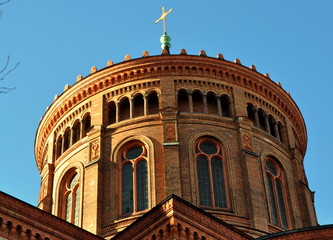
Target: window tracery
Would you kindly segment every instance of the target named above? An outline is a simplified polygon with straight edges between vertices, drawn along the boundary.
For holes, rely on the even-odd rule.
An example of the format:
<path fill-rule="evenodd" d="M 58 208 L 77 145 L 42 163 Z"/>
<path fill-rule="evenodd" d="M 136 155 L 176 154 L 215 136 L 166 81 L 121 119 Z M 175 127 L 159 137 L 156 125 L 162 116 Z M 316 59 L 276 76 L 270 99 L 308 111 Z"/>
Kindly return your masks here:
<path fill-rule="evenodd" d="M 289 225 L 288 221 L 287 208 L 286 194 L 284 177 L 284 173 L 281 167 L 277 163 L 275 159 L 270 157 L 266 159 L 265 167 L 267 184 L 268 198 L 270 208 L 270 212 L 271 222 L 275 225 L 279 226 L 285 229 L 287 229 Z"/>
<path fill-rule="evenodd" d="M 148 208 L 148 161 L 147 150 L 145 146 L 139 141 L 132 141 L 125 145 L 121 150 L 121 164 L 121 181 L 120 185 L 121 189 L 121 215 L 131 214 L 135 212 L 139 212 L 144 210 Z"/>
<path fill-rule="evenodd" d="M 217 140 L 210 138 L 201 138 L 196 142 L 195 147 L 196 152 L 195 156 L 195 160 L 197 169 L 198 183 L 199 197 L 200 206 L 207 207 L 224 208 L 228 207 L 227 197 L 226 180 L 226 175 L 223 156 L 223 149 L 221 144 Z"/>
<path fill-rule="evenodd" d="M 66 174 L 62 181 L 61 188 L 59 192 L 60 194 L 59 199 L 60 197 L 59 215 L 67 221 L 74 224 L 78 226 L 79 224 L 79 213 L 80 209 L 79 205 L 80 201 L 80 180 L 79 173 L 75 170 L 71 170 L 70 172 Z"/>

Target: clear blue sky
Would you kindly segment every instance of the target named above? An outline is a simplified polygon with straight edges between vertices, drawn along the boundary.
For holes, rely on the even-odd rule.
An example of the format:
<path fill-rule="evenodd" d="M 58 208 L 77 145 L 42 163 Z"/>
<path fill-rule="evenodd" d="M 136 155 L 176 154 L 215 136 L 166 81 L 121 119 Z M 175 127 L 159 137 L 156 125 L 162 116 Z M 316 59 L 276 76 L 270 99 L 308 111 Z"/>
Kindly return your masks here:
<path fill-rule="evenodd" d="M 12 0 L 7 4 L 0 6 L 3 12 L 0 22 L 0 66 L 5 63 L 7 55 L 11 55 L 11 65 L 21 62 L 18 68 L 0 83 L 0 86 L 18 87 L 9 94 L 0 94 L 0 124 L 1 128 L 0 141 L 0 190 L 8 193 L 31 204 L 36 206 L 40 180 L 34 157 L 34 139 L 37 126 L 46 109 L 52 102 L 55 94 L 61 94 L 66 84 L 73 85 L 78 74 L 87 75 L 91 67 L 104 68 L 109 58 L 115 62 L 121 62 L 126 54 L 130 54 L 133 58 L 140 57 L 143 50 L 148 50 L 152 56 L 160 53 L 159 39 L 162 34 L 162 26 L 154 23 L 161 13 L 161 7 L 175 8 L 168 20 L 168 33 L 172 38 L 172 53 L 178 54 L 181 48 L 185 48 L 189 54 L 198 54 L 203 48 L 209 56 L 215 57 L 220 52 L 229 60 L 240 59 L 244 65 L 249 66 L 254 63 L 260 73 L 268 72 L 274 81 L 281 82 L 284 89 L 291 94 L 303 113 L 308 131 L 308 148 L 305 160 L 305 166 L 311 190 L 315 191 L 315 201 L 319 223 L 326 224 L 333 223 L 333 180 L 332 133 L 333 103 L 331 89 L 333 85 L 332 72 L 333 46 L 333 0 L 283 0 L 279 1 L 257 0 L 253 1 L 245 0 L 232 1 L 220 0 L 197 1 L 177 0 L 114 1 L 106 0 L 89 1 L 49 0 Z"/>

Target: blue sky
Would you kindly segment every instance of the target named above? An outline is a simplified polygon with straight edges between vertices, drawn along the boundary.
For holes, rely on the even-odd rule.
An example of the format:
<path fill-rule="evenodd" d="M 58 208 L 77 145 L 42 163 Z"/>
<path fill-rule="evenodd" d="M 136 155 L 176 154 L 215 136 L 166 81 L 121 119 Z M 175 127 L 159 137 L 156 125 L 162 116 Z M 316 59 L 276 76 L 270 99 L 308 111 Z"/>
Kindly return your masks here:
<path fill-rule="evenodd" d="M 104 68 L 109 58 L 115 62 L 121 62 L 126 54 L 130 54 L 133 58 L 140 57 L 145 49 L 152 55 L 160 54 L 160 46 L 159 39 L 162 34 L 162 25 L 153 23 L 161 15 L 161 7 L 174 8 L 167 22 L 168 33 L 172 38 L 171 53 L 178 54 L 181 48 L 185 48 L 189 54 L 198 54 L 203 48 L 209 56 L 215 57 L 220 52 L 230 61 L 239 58 L 245 66 L 255 65 L 260 73 L 269 73 L 272 80 L 282 83 L 283 88 L 294 98 L 304 116 L 308 132 L 308 148 L 305 160 L 305 167 L 311 190 L 315 191 L 315 202 L 319 224 L 333 223 L 332 191 L 333 177 L 333 160 L 330 151 L 332 144 L 332 129 L 330 121 L 333 117 L 331 91 L 333 84 L 332 74 L 333 38 L 332 28 L 333 22 L 333 0 L 283 0 L 279 1 L 265 0 L 250 1 L 246 0 L 229 1 L 223 0 L 192 1 L 184 0 L 109 1 L 105 0 L 88 1 L 50 0 L 46 1 L 38 0 L 12 0 L 7 4 L 0 6 L 3 12 L 0 22 L 0 66 L 5 63 L 7 56 L 11 55 L 11 67 L 20 62 L 17 69 L 0 82 L 0 86 L 17 87 L 14 91 L 7 94 L 0 94 L 1 127 L 0 142 L 0 190 L 8 193 L 33 205 L 37 204 L 40 181 L 34 157 L 34 138 L 39 121 L 46 109 L 52 102 L 55 94 L 61 94 L 66 84 L 73 85 L 78 74 L 88 75 L 91 67 Z"/>

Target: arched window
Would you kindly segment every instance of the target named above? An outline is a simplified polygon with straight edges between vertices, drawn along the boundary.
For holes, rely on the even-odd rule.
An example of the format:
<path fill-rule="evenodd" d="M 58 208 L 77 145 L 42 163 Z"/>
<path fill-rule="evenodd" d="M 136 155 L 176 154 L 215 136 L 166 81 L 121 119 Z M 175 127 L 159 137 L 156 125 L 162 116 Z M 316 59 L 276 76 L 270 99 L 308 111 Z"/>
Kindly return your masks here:
<path fill-rule="evenodd" d="M 221 102 L 222 116 L 229 117 L 231 117 L 230 102 L 229 97 L 225 95 L 222 95 L 221 98 Z"/>
<path fill-rule="evenodd" d="M 56 145 L 56 159 L 60 157 L 62 153 L 62 145 L 63 139 L 61 135 L 60 135 L 57 140 Z"/>
<path fill-rule="evenodd" d="M 87 114 L 84 118 L 82 123 L 83 125 L 83 136 L 86 136 L 87 132 L 87 131 L 91 126 L 91 119 L 90 114 Z"/>
<path fill-rule="evenodd" d="M 222 148 L 221 144 L 217 141 L 210 138 L 202 138 L 197 141 L 195 148 L 196 152 L 195 159 L 197 167 L 198 181 L 200 204 L 200 206 L 209 207 L 224 208 L 228 207 L 226 191 L 226 182 L 225 169 L 224 165 Z"/>
<path fill-rule="evenodd" d="M 157 92 L 151 92 L 148 97 L 148 115 L 154 114 L 158 114 L 159 112 L 159 101 Z"/>
<path fill-rule="evenodd" d="M 128 98 L 124 98 L 124 100 L 123 98 L 119 105 L 119 120 L 122 121 L 128 119 L 130 119 L 130 104 Z"/>
<path fill-rule="evenodd" d="M 260 129 L 264 130 L 265 132 L 266 130 L 266 122 L 265 118 L 266 116 L 265 112 L 261 109 L 259 109 L 258 114 L 259 121 L 259 125 Z"/>
<path fill-rule="evenodd" d="M 63 148 L 64 148 L 63 151 L 64 153 L 70 146 L 70 128 L 67 128 L 64 133 L 63 140 L 64 141 Z"/>
<path fill-rule="evenodd" d="M 202 96 L 201 92 L 197 91 L 194 91 L 192 95 L 193 107 L 193 112 L 198 113 L 204 113 L 203 97 Z"/>
<path fill-rule="evenodd" d="M 281 122 L 278 122 L 278 129 L 280 140 L 282 143 L 285 143 L 284 132 L 284 128 Z"/>
<path fill-rule="evenodd" d="M 267 158 L 266 161 L 266 167 L 265 165 L 267 183 L 268 195 L 270 209 L 271 221 L 273 224 L 281 227 L 287 230 L 288 226 L 287 207 L 286 196 L 284 176 L 281 166 L 280 168 L 274 158 Z"/>
<path fill-rule="evenodd" d="M 148 178 L 147 155 L 147 151 L 145 147 L 141 142 L 137 141 L 132 141 L 122 148 L 121 153 L 121 215 L 124 215 L 142 211 L 148 208 Z"/>
<path fill-rule="evenodd" d="M 275 127 L 276 123 L 275 119 L 270 115 L 268 117 L 269 126 L 270 130 L 270 134 L 275 137 L 277 137 L 277 135 L 275 131 Z"/>
<path fill-rule="evenodd" d="M 136 117 L 143 116 L 144 114 L 144 101 L 143 96 L 142 94 L 138 94 L 134 97 L 133 102 L 133 115 L 134 119 Z"/>
<path fill-rule="evenodd" d="M 211 114 L 218 115 L 217 100 L 215 94 L 211 92 L 210 91 L 207 95 L 207 103 L 208 113 Z"/>
<path fill-rule="evenodd" d="M 60 194 L 60 204 L 59 208 L 60 212 L 60 216 L 66 220 L 67 221 L 76 225 L 80 224 L 79 223 L 79 211 L 80 193 L 80 189 L 79 185 L 80 185 L 79 173 L 76 171 L 72 171 L 64 177 L 61 187 Z"/>
<path fill-rule="evenodd" d="M 255 124 L 255 110 L 253 105 L 252 104 L 248 104 L 247 107 L 247 115 L 250 120 Z"/>
<path fill-rule="evenodd" d="M 80 137 L 80 121 L 78 120 L 77 119 L 73 125 L 72 130 L 72 144 L 77 143 L 75 142 L 79 141 Z"/>
<path fill-rule="evenodd" d="M 109 103 L 108 106 L 108 124 L 111 124 L 116 123 L 116 106 L 115 101 L 114 103 L 113 101 Z"/>
<path fill-rule="evenodd" d="M 181 112 L 189 112 L 189 106 L 188 95 L 187 91 L 183 90 L 180 90 L 178 93 L 178 111 Z"/>

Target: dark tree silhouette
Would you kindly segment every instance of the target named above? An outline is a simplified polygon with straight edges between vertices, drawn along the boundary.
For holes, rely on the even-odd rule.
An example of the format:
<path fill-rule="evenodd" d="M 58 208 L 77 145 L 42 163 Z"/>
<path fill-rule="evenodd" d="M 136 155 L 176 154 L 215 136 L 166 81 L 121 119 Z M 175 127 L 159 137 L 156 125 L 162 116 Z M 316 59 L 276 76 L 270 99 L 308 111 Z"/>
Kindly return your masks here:
<path fill-rule="evenodd" d="M 14 66 L 10 66 L 10 57 L 8 54 L 6 62 L 2 68 L 0 68 L 0 81 L 4 81 L 8 74 L 15 70 L 20 63 L 21 62 L 17 62 Z M 0 93 L 7 93 L 16 88 L 14 87 L 8 87 L 0 86 Z M 0 7 L 5 4 L 11 1 L 9 0 L 1 2 L 0 3 Z M 2 10 L 0 10 L 0 19 L 2 15 Z"/>

